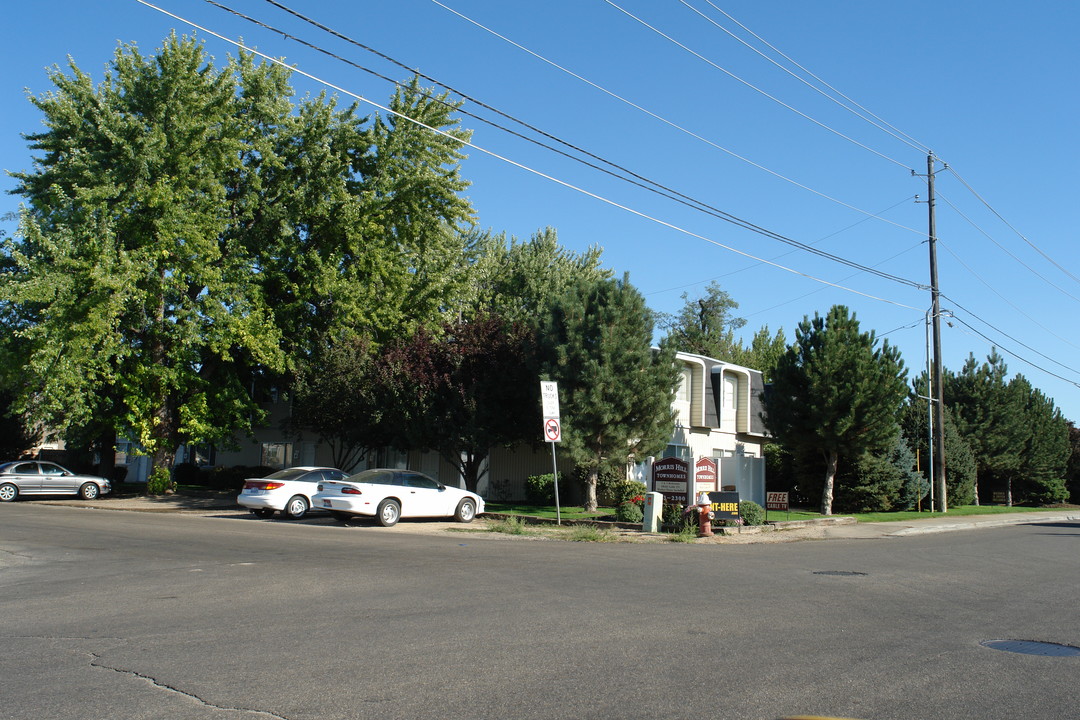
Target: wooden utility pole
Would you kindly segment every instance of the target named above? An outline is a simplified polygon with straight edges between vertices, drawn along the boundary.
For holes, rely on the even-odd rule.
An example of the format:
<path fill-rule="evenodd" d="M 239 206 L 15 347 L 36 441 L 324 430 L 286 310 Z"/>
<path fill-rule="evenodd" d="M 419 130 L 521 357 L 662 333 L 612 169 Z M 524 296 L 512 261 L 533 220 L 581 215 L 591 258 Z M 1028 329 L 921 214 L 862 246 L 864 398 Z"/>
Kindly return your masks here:
<path fill-rule="evenodd" d="M 945 512 L 947 508 L 944 440 L 943 375 L 941 345 L 939 286 L 938 279 L 936 246 L 935 181 L 934 154 L 929 152 L 927 159 L 929 253 L 932 302 L 933 368 L 929 395 L 934 414 L 934 423 L 936 431 L 933 438 L 933 480 L 937 487 L 934 498 L 935 510 Z"/>

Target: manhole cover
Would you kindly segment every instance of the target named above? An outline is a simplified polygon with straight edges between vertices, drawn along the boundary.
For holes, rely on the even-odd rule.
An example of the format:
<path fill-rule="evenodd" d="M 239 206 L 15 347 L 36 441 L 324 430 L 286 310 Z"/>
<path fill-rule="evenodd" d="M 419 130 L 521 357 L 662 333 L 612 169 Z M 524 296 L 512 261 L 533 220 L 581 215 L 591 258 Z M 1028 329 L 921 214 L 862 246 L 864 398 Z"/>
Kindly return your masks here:
<path fill-rule="evenodd" d="M 855 571 L 839 571 L 831 570 L 829 571 L 815 571 L 812 573 L 816 575 L 839 576 L 865 576 L 867 573 Z"/>
<path fill-rule="evenodd" d="M 1062 657 L 1080 657 L 1080 647 L 1049 642 L 1024 641 L 1012 640 L 991 640 L 982 642 L 981 645 L 990 648 L 1008 652 L 1032 655 Z"/>

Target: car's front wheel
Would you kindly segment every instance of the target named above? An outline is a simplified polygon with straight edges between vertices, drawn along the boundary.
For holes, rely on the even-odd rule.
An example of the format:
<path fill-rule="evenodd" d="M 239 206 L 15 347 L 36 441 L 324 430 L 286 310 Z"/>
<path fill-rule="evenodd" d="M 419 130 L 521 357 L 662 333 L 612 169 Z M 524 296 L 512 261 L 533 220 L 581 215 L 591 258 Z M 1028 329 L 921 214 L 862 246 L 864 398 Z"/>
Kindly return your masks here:
<path fill-rule="evenodd" d="M 5 502 L 10 502 L 15 500 L 19 495 L 18 489 L 13 483 L 4 483 L 0 485 L 0 501 Z"/>
<path fill-rule="evenodd" d="M 290 498 L 283 511 L 284 516 L 291 519 L 300 519 L 307 513 L 309 506 L 308 501 L 302 496 L 298 495 Z"/>
<path fill-rule="evenodd" d="M 275 512 L 273 509 L 267 508 L 260 508 L 256 509 L 252 509 L 251 511 L 256 517 L 263 518 L 269 518 L 273 516 Z"/>
<path fill-rule="evenodd" d="M 79 496 L 85 500 L 95 500 L 100 494 L 100 488 L 95 483 L 89 482 L 82 485 L 79 490 Z"/>
<path fill-rule="evenodd" d="M 471 499 L 463 499 L 457 506 L 454 517 L 456 521 L 463 523 L 469 523 L 476 517 L 476 507 L 475 502 Z"/>
<path fill-rule="evenodd" d="M 377 517 L 380 524 L 385 527 L 390 527 L 395 525 L 400 518 L 400 506 L 397 501 L 390 499 L 385 499 L 379 505 L 377 511 Z"/>

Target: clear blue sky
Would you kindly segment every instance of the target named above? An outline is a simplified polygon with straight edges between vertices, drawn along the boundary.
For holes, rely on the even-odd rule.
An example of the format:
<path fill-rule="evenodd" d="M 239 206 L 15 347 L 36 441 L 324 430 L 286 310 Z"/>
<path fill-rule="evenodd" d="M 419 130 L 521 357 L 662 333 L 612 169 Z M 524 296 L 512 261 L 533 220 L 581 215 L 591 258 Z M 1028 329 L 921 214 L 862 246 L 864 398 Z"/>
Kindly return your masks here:
<path fill-rule="evenodd" d="M 1077 74 L 1080 69 L 1080 4 L 1069 1 L 1026 3 L 987 1 L 877 3 L 732 0 L 553 0 L 530 3 L 483 0 L 401 0 L 382 2 L 283 0 L 283 4 L 469 95 L 624 168 L 760 227 L 887 274 L 927 285 L 927 216 L 925 180 L 927 148 L 950 167 L 937 166 L 941 306 L 955 315 L 942 329 L 945 365 L 958 370 L 970 352 L 981 361 L 996 343 L 1010 366 L 1054 399 L 1067 418 L 1080 421 L 1078 214 Z M 607 267 L 629 275 L 654 309 L 671 313 L 715 278 L 739 304 L 747 338 L 762 325 L 784 329 L 790 341 L 798 321 L 842 302 L 855 310 L 863 325 L 899 346 L 913 373 L 925 367 L 927 291 L 825 260 L 610 177 L 466 117 L 462 124 L 476 132 L 463 169 L 482 226 L 524 238 L 543 226 L 555 226 L 564 245 L 576 250 L 600 244 Z M 49 91 L 45 67 L 71 58 L 97 80 L 119 42 L 133 42 L 150 54 L 173 28 L 184 34 L 192 28 L 133 0 L 16 3 L 6 8 L 0 163 L 5 171 L 31 168 L 31 155 L 20 133 L 38 130 L 41 121 L 24 94 Z M 161 0 L 157 5 L 378 103 L 392 95 L 391 84 L 197 0 Z M 409 72 L 290 16 L 264 0 L 221 0 L 236 9 L 394 79 L 406 80 Z M 810 88 L 726 33 L 724 27 L 801 76 L 803 72 L 753 37 L 730 18 L 879 118 L 889 134 Z M 237 49 L 205 33 L 198 33 L 219 62 Z M 323 89 L 316 81 L 294 77 L 300 95 Z M 723 246 L 784 265 L 800 275 L 754 260 Z M 0 213 L 17 208 L 17 197 L 0 196 Z M 471 104 L 476 113 L 510 124 Z"/>

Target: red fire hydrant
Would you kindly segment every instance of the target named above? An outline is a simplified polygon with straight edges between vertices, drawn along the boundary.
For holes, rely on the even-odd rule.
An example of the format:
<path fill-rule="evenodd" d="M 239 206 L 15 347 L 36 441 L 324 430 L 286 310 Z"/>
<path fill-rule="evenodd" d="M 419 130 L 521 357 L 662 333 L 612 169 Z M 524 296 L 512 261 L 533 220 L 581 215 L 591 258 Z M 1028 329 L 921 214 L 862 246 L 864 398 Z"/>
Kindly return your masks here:
<path fill-rule="evenodd" d="M 699 504 L 693 506 L 698 510 L 699 537 L 713 537 L 712 522 L 715 514 L 712 510 L 712 506 L 706 493 L 699 494 Z"/>

